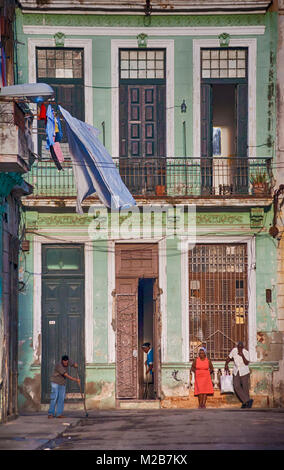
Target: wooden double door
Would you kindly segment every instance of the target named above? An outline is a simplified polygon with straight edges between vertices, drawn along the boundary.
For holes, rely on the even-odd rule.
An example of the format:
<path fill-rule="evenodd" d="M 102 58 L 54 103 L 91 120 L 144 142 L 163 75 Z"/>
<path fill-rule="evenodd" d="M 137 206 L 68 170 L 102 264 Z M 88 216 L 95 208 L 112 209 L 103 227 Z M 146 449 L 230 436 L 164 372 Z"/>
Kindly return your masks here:
<path fill-rule="evenodd" d="M 80 245 L 43 245 L 42 308 L 42 402 L 50 401 L 50 377 L 53 372 L 55 364 L 61 361 L 61 356 L 67 354 L 73 361 L 78 363 L 78 371 L 81 381 L 81 386 L 84 390 L 85 359 L 84 310 L 85 289 L 84 272 L 84 247 Z M 77 382 L 66 380 L 66 399 L 73 400 L 81 399 L 80 391 Z M 75 369 L 69 369 L 70 375 L 75 376 Z"/>
<path fill-rule="evenodd" d="M 160 291 L 158 284 L 158 248 L 156 244 L 118 244 L 116 248 L 116 288 L 115 292 L 116 312 L 116 398 L 120 400 L 127 399 L 140 399 L 145 398 L 145 384 L 150 378 L 145 376 L 145 364 L 146 356 L 142 350 L 142 344 L 146 341 L 150 342 L 154 352 L 153 396 L 151 398 L 160 399 L 160 374 L 161 352 L 160 340 L 161 336 Z"/>
<path fill-rule="evenodd" d="M 166 84 L 154 84 L 144 82 L 144 84 L 120 84 L 120 159 L 119 166 L 121 176 L 127 186 L 133 194 L 152 192 L 155 191 L 155 186 L 165 184 L 166 164 Z"/>

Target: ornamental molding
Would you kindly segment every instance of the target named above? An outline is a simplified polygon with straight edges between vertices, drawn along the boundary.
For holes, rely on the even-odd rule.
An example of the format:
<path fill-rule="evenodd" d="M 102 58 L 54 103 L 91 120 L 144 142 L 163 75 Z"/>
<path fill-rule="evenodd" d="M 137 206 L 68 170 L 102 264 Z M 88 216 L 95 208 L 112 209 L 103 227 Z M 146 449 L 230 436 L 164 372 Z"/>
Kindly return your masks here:
<path fill-rule="evenodd" d="M 43 226 L 70 226 L 68 225 L 75 226 L 85 226 L 91 223 L 93 219 L 92 217 L 85 216 L 81 216 L 77 214 L 75 215 L 54 215 L 46 217 L 39 217 L 38 221 L 38 225 Z"/>
<path fill-rule="evenodd" d="M 196 213 L 196 219 L 197 225 L 208 225 L 213 224 L 220 225 L 244 224 L 245 222 L 245 216 L 243 215 L 237 214 L 239 215 L 219 214 L 210 215 L 204 214 L 200 214 Z"/>
<path fill-rule="evenodd" d="M 219 26 L 205 26 L 171 27 L 169 31 L 169 27 L 147 27 L 148 36 L 218 36 L 224 33 L 224 27 L 229 35 L 242 35 L 246 36 L 253 35 L 264 35 L 266 27 L 262 25 L 250 26 L 229 26 L 221 25 Z M 137 30 L 137 27 L 122 27 L 110 26 L 106 27 L 88 26 L 68 26 L 60 26 L 60 32 L 70 37 L 75 35 L 86 36 L 136 36 L 144 33 L 145 27 L 141 26 L 141 30 Z M 31 35 L 51 35 L 53 36 L 58 33 L 58 26 L 34 25 L 24 25 L 23 30 L 24 34 Z"/>

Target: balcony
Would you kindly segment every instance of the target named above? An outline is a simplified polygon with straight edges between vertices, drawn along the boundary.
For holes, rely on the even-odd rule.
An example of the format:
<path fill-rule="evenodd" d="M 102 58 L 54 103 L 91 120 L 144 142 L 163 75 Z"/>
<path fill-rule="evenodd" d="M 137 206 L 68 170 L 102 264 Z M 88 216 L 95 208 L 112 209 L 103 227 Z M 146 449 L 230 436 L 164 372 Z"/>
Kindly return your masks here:
<path fill-rule="evenodd" d="M 271 158 L 264 157 L 254 158 L 222 158 L 200 159 L 188 157 L 182 158 L 178 157 L 172 158 L 156 157 L 147 159 L 127 158 L 116 159 L 115 163 L 119 169 L 122 178 L 132 195 L 138 198 L 192 198 L 196 199 L 205 198 L 215 199 L 236 198 L 267 198 L 271 196 L 272 184 L 273 177 L 271 167 Z M 58 171 L 52 161 L 43 160 L 34 164 L 25 178 L 34 188 L 32 198 L 74 198 L 77 194 L 71 161 L 66 160 L 63 164 L 64 171 Z"/>
<path fill-rule="evenodd" d="M 2 100 L 0 103 L 0 172 L 15 172 L 24 173 L 29 171 L 30 166 L 34 161 L 32 137 L 32 125 L 33 117 L 28 107 L 24 103 L 17 104 L 11 101 Z"/>

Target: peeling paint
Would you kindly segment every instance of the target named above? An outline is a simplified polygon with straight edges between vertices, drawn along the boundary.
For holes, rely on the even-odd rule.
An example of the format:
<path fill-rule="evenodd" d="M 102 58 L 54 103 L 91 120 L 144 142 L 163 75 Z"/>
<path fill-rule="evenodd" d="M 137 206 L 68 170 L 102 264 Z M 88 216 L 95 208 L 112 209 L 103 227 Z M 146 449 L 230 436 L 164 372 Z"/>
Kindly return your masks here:
<path fill-rule="evenodd" d="M 33 377 L 26 377 L 23 383 L 19 387 L 20 393 L 24 396 L 25 400 L 22 407 L 23 410 L 36 411 L 40 411 L 41 407 L 41 377 L 39 373 Z"/>
<path fill-rule="evenodd" d="M 107 408 L 111 407 L 115 407 L 115 384 L 108 382 L 89 382 L 86 386 L 86 405 L 88 409 Z"/>

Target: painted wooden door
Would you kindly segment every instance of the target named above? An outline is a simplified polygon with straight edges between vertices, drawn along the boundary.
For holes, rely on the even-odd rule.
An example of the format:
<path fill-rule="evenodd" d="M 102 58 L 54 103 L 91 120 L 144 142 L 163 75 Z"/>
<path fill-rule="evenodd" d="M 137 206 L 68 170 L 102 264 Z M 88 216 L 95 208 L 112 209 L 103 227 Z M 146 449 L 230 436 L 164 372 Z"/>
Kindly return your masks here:
<path fill-rule="evenodd" d="M 138 279 L 122 279 L 116 280 L 116 397 L 119 399 L 137 399 L 139 391 L 138 382 Z"/>
<path fill-rule="evenodd" d="M 42 295 L 42 399 L 45 403 L 49 398 L 50 390 L 50 376 L 52 375 L 55 364 L 61 361 L 61 357 L 66 354 L 79 365 L 78 371 L 81 379 L 81 384 L 84 389 L 85 358 L 84 355 L 85 346 L 84 335 L 84 299 L 85 295 L 84 290 L 83 258 L 83 247 L 75 247 L 72 252 L 72 247 L 60 247 L 59 250 L 54 252 L 54 265 L 49 265 L 51 269 L 47 269 L 43 262 Z M 80 391 L 76 382 L 68 380 L 66 382 L 66 399 L 80 398 Z M 74 265 L 67 266 L 67 261 L 61 263 L 57 257 L 61 257 L 64 261 L 64 250 L 70 250 L 66 254 L 65 259 L 74 257 Z M 75 376 L 75 368 L 70 368 L 70 374 Z M 76 256 L 81 261 L 77 267 Z M 43 250 L 45 252 L 50 247 L 44 247 Z M 43 261 L 46 260 L 45 253 L 43 253 Z M 66 273 L 69 269 L 70 274 Z"/>
<path fill-rule="evenodd" d="M 120 166 L 121 174 L 129 189 L 136 190 L 154 191 L 156 185 L 164 184 L 165 179 L 166 135 L 166 106 L 165 85 L 131 85 L 120 85 Z"/>

